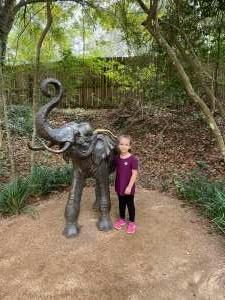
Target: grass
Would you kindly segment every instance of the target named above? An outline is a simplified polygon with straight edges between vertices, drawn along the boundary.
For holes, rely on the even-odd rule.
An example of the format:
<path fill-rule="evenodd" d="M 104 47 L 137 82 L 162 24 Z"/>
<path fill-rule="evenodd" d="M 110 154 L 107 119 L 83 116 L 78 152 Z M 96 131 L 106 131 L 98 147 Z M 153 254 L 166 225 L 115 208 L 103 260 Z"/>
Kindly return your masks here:
<path fill-rule="evenodd" d="M 35 165 L 32 173 L 27 179 L 28 182 L 31 189 L 31 194 L 36 196 L 40 196 L 48 194 L 51 191 L 58 188 L 60 186 L 65 186 L 69 185 L 72 179 L 72 169 L 71 167 L 67 165 L 62 168 L 52 168 L 44 166 L 39 165 Z"/>
<path fill-rule="evenodd" d="M 196 170 L 188 174 L 187 174 L 185 178 L 181 178 L 176 175 L 174 179 L 174 184 L 178 195 L 194 204 L 199 207 L 201 212 L 217 225 L 219 229 L 225 233 L 225 181 L 221 180 L 215 181 L 211 181 L 208 176 L 204 174 L 198 170 Z"/>
<path fill-rule="evenodd" d="M 28 184 L 27 181 L 21 179 L 21 178 L 17 178 L 12 181 L 4 186 L 0 193 L 0 213 L 6 215 L 11 215 L 18 214 L 22 212 L 31 212 L 33 211 L 32 207 L 26 204 L 26 202 L 29 196 L 29 193 L 30 189 Z"/>
<path fill-rule="evenodd" d="M 44 166 L 39 165 L 35 165 L 33 172 L 29 176 L 24 179 L 20 178 L 16 178 L 10 182 L 2 186 L 0 192 L 0 214 L 5 215 L 13 215 L 23 213 L 30 213 L 34 214 L 35 210 L 34 206 L 28 204 L 29 196 L 43 196 L 60 187 L 70 185 L 72 178 L 72 167 L 67 165 L 62 168 L 52 168 Z"/>

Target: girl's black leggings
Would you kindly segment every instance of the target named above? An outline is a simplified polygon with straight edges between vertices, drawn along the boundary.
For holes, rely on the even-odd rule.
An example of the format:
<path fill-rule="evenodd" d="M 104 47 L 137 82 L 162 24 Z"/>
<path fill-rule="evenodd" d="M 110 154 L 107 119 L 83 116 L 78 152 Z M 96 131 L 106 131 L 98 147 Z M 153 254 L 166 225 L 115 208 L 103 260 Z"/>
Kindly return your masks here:
<path fill-rule="evenodd" d="M 129 221 L 134 222 L 135 220 L 135 210 L 134 199 L 134 195 L 118 195 L 119 201 L 119 208 L 120 218 L 125 219 L 125 215 L 126 207 L 127 206 L 129 214 Z"/>

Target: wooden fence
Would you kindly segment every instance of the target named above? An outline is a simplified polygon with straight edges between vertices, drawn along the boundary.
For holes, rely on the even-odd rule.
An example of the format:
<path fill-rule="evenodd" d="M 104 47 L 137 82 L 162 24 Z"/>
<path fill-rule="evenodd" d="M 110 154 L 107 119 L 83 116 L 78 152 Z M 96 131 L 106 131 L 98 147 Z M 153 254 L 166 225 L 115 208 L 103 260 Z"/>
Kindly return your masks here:
<path fill-rule="evenodd" d="M 60 107 L 80 107 L 89 108 L 104 107 L 108 108 L 117 106 L 122 101 L 127 98 L 139 99 L 140 101 L 143 97 L 143 91 L 132 90 L 132 88 L 125 89 L 124 87 L 114 83 L 101 73 L 93 72 L 91 68 L 83 65 L 74 64 L 74 69 L 72 65 L 59 64 L 55 63 L 53 64 L 45 65 L 41 67 L 40 76 L 41 79 L 52 77 L 60 80 L 64 88 L 64 96 Z M 33 84 L 33 74 L 32 65 L 24 68 L 16 67 L 10 69 L 8 73 L 7 87 L 8 103 L 13 104 L 28 104 L 32 102 Z M 110 59 L 115 62 L 115 60 L 123 64 L 130 63 L 137 63 L 137 58 L 114 58 Z M 42 103 L 46 101 L 39 91 L 39 102 Z"/>
<path fill-rule="evenodd" d="M 143 91 L 146 87 L 139 90 L 131 88 L 133 87 L 122 86 L 108 79 L 104 74 L 107 69 L 107 64 L 103 64 L 103 68 L 100 72 L 96 72 L 95 63 L 91 64 L 85 60 L 79 60 L 74 58 L 74 60 L 46 64 L 40 67 L 40 78 L 54 77 L 60 80 L 64 88 L 64 96 L 60 106 L 64 108 L 73 108 L 77 107 L 90 108 L 106 108 L 115 107 L 125 100 L 133 99 L 142 102 L 146 99 Z M 33 82 L 33 65 L 22 66 L 15 66 L 8 69 L 7 86 L 8 104 L 32 104 Z M 153 64 L 151 56 L 143 56 L 139 57 L 129 57 L 107 58 L 101 60 L 106 61 L 117 68 L 119 64 L 131 66 L 138 66 L 139 68 Z M 219 86 L 217 92 L 218 97 L 225 102 L 225 73 L 222 69 L 218 75 Z M 173 92 L 168 91 L 164 98 L 169 103 L 176 103 L 179 99 L 179 95 Z M 174 70 L 170 67 L 172 71 L 168 71 L 163 81 L 170 83 L 174 76 Z M 40 104 L 45 103 L 46 100 L 39 91 L 38 98 Z M 195 88 L 201 96 L 203 93 L 202 89 L 192 80 L 195 84 Z M 148 88 L 151 89 L 150 82 Z"/>

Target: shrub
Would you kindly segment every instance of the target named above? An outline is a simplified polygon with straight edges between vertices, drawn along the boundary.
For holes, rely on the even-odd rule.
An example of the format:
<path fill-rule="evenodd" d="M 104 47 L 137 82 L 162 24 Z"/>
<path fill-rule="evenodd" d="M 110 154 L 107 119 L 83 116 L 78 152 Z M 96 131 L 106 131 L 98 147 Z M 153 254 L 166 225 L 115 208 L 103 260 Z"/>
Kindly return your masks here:
<path fill-rule="evenodd" d="M 12 105 L 8 107 L 8 109 L 9 127 L 12 132 L 21 135 L 31 135 L 33 130 L 33 124 L 32 111 L 31 107 L 22 105 Z"/>
<path fill-rule="evenodd" d="M 47 194 L 52 190 L 53 190 L 60 186 L 64 186 L 70 184 L 72 179 L 72 167 L 67 165 L 66 165 L 62 168 L 58 168 L 54 169 L 47 166 L 37 165 L 35 165 L 32 173 L 27 179 L 31 190 L 31 194 L 34 195 L 39 196 Z"/>
<path fill-rule="evenodd" d="M 10 215 L 17 214 L 24 212 L 29 213 L 34 213 L 36 212 L 33 206 L 28 204 L 28 200 L 29 196 L 41 196 L 47 194 L 52 190 L 57 188 L 61 186 L 65 186 L 71 183 L 72 177 L 72 167 L 67 165 L 62 168 L 56 168 L 56 169 L 44 166 L 39 165 L 35 165 L 32 174 L 25 179 L 17 178 L 7 184 L 3 185 L 0 191 L 0 214 L 6 215 Z"/>
<path fill-rule="evenodd" d="M 52 189 L 62 186 L 66 186 L 70 185 L 72 180 L 73 174 L 73 170 L 72 166 L 68 165 L 63 166 L 65 167 L 59 167 L 55 169 L 52 169 L 52 175 L 53 175 L 51 179 L 51 183 Z"/>
<path fill-rule="evenodd" d="M 30 191 L 31 195 L 39 196 L 47 194 L 51 191 L 51 182 L 53 174 L 53 172 L 51 168 L 44 166 L 39 165 L 35 165 L 31 174 L 27 179 L 27 182 L 30 188 Z"/>
<path fill-rule="evenodd" d="M 4 186 L 4 187 L 0 192 L 0 213 L 3 214 L 11 215 L 16 214 L 23 212 L 33 212 L 33 208 L 29 205 L 26 205 L 26 202 L 29 195 L 29 188 L 28 183 L 20 178 L 17 178 L 12 181 Z"/>
<path fill-rule="evenodd" d="M 207 175 L 202 174 L 200 171 L 194 171 L 188 174 L 187 174 L 186 178 L 181 178 L 177 176 L 174 178 L 174 182 L 177 193 L 185 199 L 186 199 L 198 206 L 203 214 L 210 218 L 224 233 L 225 231 L 225 181 L 210 181 Z"/>

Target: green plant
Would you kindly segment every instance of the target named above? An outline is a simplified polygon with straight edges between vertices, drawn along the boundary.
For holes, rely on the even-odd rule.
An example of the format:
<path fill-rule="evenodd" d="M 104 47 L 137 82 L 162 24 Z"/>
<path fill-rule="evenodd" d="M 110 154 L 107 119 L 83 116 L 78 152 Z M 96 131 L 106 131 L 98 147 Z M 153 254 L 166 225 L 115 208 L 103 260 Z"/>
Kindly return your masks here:
<path fill-rule="evenodd" d="M 72 179 L 72 167 L 67 165 L 62 168 L 51 168 L 47 166 L 37 165 L 35 165 L 32 173 L 28 178 L 27 180 L 30 187 L 31 193 L 32 195 L 39 196 L 47 194 L 52 190 L 55 189 L 60 186 L 64 186 L 70 184 Z"/>
<path fill-rule="evenodd" d="M 202 160 L 197 160 L 196 162 L 199 168 L 202 169 L 208 169 L 209 167 L 208 163 Z"/>
<path fill-rule="evenodd" d="M 110 186 L 114 186 L 114 184 L 115 178 L 113 177 L 115 177 L 114 174 L 110 174 L 109 179 L 109 184 Z"/>
<path fill-rule="evenodd" d="M 12 132 L 21 135 L 31 135 L 33 130 L 33 123 L 32 112 L 31 107 L 22 105 L 12 105 L 8 107 L 9 127 Z"/>
<path fill-rule="evenodd" d="M 0 213 L 2 214 L 11 215 L 18 214 L 22 212 L 34 212 L 34 208 L 30 205 L 26 205 L 26 202 L 29 195 L 29 186 L 26 180 L 22 180 L 21 178 L 17 178 L 12 181 L 4 186 L 4 187 L 0 192 Z"/>
<path fill-rule="evenodd" d="M 67 186 L 70 184 L 71 184 L 73 173 L 73 168 L 69 165 L 65 165 L 64 167 L 60 167 L 52 170 L 52 175 L 53 175 L 51 179 L 51 184 L 52 188 L 56 188 L 60 186 Z"/>
<path fill-rule="evenodd" d="M 31 174 L 27 179 L 27 181 L 30 187 L 31 193 L 32 195 L 39 196 L 47 194 L 52 190 L 52 182 L 53 172 L 52 168 L 46 166 L 36 165 L 35 165 Z"/>
<path fill-rule="evenodd" d="M 32 174 L 25 179 L 17 178 L 7 184 L 1 186 L 0 195 L 0 214 L 7 215 L 12 215 L 22 213 L 22 212 L 35 214 L 36 212 L 33 206 L 27 204 L 28 196 L 41 196 L 49 193 L 51 190 L 56 189 L 61 186 L 66 186 L 71 183 L 72 179 L 73 170 L 71 166 L 67 165 L 61 168 L 51 168 L 46 166 L 36 165 L 35 164 Z"/>
<path fill-rule="evenodd" d="M 187 175 L 186 178 L 181 178 L 177 176 L 174 177 L 174 184 L 178 195 L 188 200 L 198 206 L 203 214 L 211 219 L 221 230 L 225 232 L 225 181 L 210 181 L 209 176 L 202 174 L 199 170 L 195 170 Z"/>
<path fill-rule="evenodd" d="M 169 183 L 168 179 L 164 179 L 161 184 L 161 191 L 164 192 L 168 191 L 170 183 L 169 185 Z"/>

